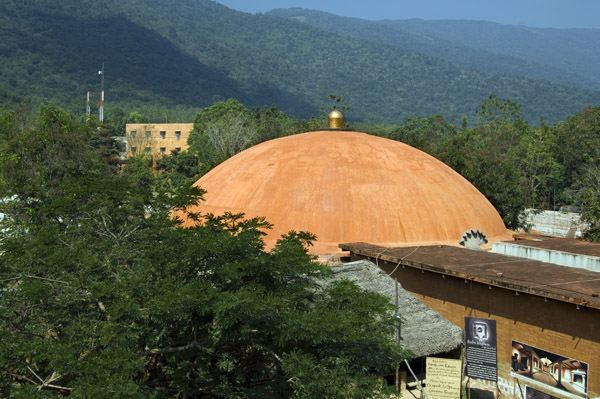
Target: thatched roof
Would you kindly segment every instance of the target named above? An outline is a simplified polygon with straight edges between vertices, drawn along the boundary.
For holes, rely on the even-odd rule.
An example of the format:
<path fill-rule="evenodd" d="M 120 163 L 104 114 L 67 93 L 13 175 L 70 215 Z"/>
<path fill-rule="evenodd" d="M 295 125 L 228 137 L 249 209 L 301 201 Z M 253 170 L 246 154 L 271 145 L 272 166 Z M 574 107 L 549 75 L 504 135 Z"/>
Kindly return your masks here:
<path fill-rule="evenodd" d="M 401 330 L 401 344 L 417 357 L 428 356 L 452 351 L 462 344 L 462 330 L 425 305 L 399 285 L 399 312 L 402 319 Z M 395 304 L 395 281 L 372 262 L 361 260 L 332 267 L 335 280 L 343 279 L 355 282 L 360 287 L 368 291 L 376 292 L 389 297 L 391 303 Z"/>

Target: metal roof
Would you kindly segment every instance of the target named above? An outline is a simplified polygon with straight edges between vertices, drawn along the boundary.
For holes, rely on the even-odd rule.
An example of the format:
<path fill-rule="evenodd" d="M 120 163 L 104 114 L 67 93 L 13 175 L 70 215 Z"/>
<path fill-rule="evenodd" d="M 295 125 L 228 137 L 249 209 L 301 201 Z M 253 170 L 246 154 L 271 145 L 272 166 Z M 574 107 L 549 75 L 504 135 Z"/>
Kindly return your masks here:
<path fill-rule="evenodd" d="M 412 247 L 398 247 L 392 248 L 363 243 L 339 244 L 343 250 L 372 259 L 378 259 L 418 269 L 452 276 L 510 290 L 548 298 L 587 307 L 600 309 L 600 273 L 590 271 L 583 269 L 573 268 L 526 259 L 482 251 L 478 251 L 443 245 Z"/>

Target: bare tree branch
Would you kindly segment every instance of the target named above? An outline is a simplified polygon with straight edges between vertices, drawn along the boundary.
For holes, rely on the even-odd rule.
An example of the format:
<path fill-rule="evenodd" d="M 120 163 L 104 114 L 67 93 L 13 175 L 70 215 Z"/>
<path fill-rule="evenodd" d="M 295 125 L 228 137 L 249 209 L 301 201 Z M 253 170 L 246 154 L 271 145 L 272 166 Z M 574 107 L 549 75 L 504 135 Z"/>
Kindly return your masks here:
<path fill-rule="evenodd" d="M 193 348 L 197 348 L 201 347 L 201 343 L 198 341 L 194 341 L 184 346 L 175 347 L 159 348 L 151 349 L 147 350 L 147 353 L 151 355 L 162 354 L 176 353 L 186 351 Z"/>

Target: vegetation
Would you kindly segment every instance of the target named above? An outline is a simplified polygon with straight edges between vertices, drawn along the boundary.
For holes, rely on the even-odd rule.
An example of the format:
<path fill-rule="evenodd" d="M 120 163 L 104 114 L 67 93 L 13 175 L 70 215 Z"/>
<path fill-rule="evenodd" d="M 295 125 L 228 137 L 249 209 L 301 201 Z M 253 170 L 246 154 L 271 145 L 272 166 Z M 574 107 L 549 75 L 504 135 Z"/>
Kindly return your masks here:
<path fill-rule="evenodd" d="M 312 130 L 324 127 L 318 119 L 304 120 L 291 117 L 274 107 L 265 108 L 249 109 L 234 98 L 226 101 L 216 103 L 200 111 L 195 119 L 194 128 L 189 140 L 190 152 L 196 155 L 203 164 L 211 167 L 223 161 L 241 151 L 260 142 L 279 137 Z"/>
<path fill-rule="evenodd" d="M 171 212 L 197 200 L 201 192 L 191 186 L 195 164 L 179 153 L 157 174 L 152 173 L 145 158 L 134 159 L 120 167 L 113 162 L 111 145 L 93 123 L 82 122 L 53 106 L 45 106 L 31 124 L 13 112 L 0 113 L 2 238 L 0 242 L 0 396 L 17 398 L 76 397 L 191 397 L 280 398 L 336 397 L 353 398 L 375 397 L 381 388 L 381 375 L 390 372 L 405 354 L 392 340 L 393 318 L 386 298 L 362 291 L 349 282 L 324 284 L 329 271 L 315 263 L 305 250 L 313 237 L 309 233 L 289 232 L 270 253 L 264 251 L 261 236 L 268 223 L 260 219 L 242 220 L 240 215 L 189 215 L 203 221 L 197 227 L 182 229 Z"/>
<path fill-rule="evenodd" d="M 544 80 L 572 87 L 600 90 L 600 29 L 547 29 L 507 25 L 484 21 L 450 20 L 423 20 L 419 19 L 374 21 L 339 16 L 320 11 L 291 8 L 273 10 L 268 14 L 302 22 L 322 30 L 376 43 L 390 45 L 407 52 L 414 52 L 453 64 L 458 64 L 474 70 L 537 80 Z"/>
<path fill-rule="evenodd" d="M 38 106 L 48 100 L 59 101 L 74 112 L 83 113 L 85 92 L 92 89 L 94 109 L 99 85 L 96 70 L 105 63 L 107 115 L 160 107 L 174 110 L 184 120 L 191 121 L 198 109 L 228 98 L 236 98 L 247 107 L 276 107 L 292 115 L 305 118 L 317 114 L 326 94 L 335 93 L 343 96 L 352 110 L 350 120 L 374 123 L 401 123 L 406 117 L 439 114 L 449 121 L 458 122 L 463 114 L 473 118 L 476 106 L 492 92 L 523 104 L 523 119 L 537 123 L 541 117 L 553 123 L 600 100 L 600 92 L 574 87 L 573 81 L 585 81 L 578 78 L 570 78 L 557 84 L 548 82 L 551 76 L 530 73 L 549 69 L 512 62 L 510 73 L 493 67 L 497 62 L 476 66 L 440 56 L 436 57 L 424 50 L 428 48 L 421 40 L 411 47 L 399 47 L 397 43 L 350 36 L 347 31 L 331 32 L 296 21 L 269 15 L 252 15 L 233 11 L 209 0 L 180 0 L 176 5 L 166 0 L 109 0 L 99 3 L 91 0 L 29 1 L 6 0 L 0 3 L 0 21 L 4 28 L 0 32 L 0 103 Z M 144 112 L 156 122 L 172 119 L 160 112 Z M 468 54 L 460 59 L 486 59 L 487 55 Z M 554 76 L 571 76 L 561 71 L 555 71 Z M 359 30 L 360 23 L 345 23 Z M 456 48 L 442 43 L 438 48 Z"/>
<path fill-rule="evenodd" d="M 528 78 L 520 63 L 498 55 L 499 64 L 478 69 L 474 65 L 484 56 L 462 41 L 453 48 L 471 48 L 459 57 L 399 46 L 398 40 L 415 34 L 391 25 L 378 25 L 378 35 L 365 37 L 363 31 L 340 24 L 336 32 L 271 15 L 251 15 L 235 12 L 208 0 L 121 0 L 93 1 L 7 0 L 0 2 L 0 103 L 15 110 L 0 109 L 0 392 L 1 398 L 92 397 L 363 398 L 381 395 L 381 375 L 389 373 L 407 353 L 391 340 L 394 324 L 387 298 L 361 290 L 349 282 L 328 283 L 329 272 L 306 252 L 314 238 L 309 232 L 288 232 L 269 253 L 261 240 L 269 221 L 237 215 L 186 214 L 198 224 L 183 229 L 175 215 L 204 194 L 192 185 L 198 176 L 243 149 L 266 140 L 324 127 L 323 118 L 305 119 L 317 114 L 325 93 L 343 109 L 351 104 L 356 127 L 413 145 L 437 157 L 466 177 L 490 199 L 509 227 L 521 227 L 524 208 L 559 209 L 562 205 L 576 206 L 589 226 L 586 238 L 600 242 L 600 107 L 583 107 L 600 101 L 600 93 Z M 111 136 L 123 134 L 125 122 L 169 122 L 195 120 L 189 151 L 158 159 L 154 172 L 143 156 L 120 163 Z M 47 102 L 55 99 L 81 116 L 85 91 L 97 86 L 96 67 L 105 62 L 109 119 L 100 128 L 94 117 L 85 121 Z M 545 68 L 545 78 L 556 81 L 561 72 Z M 570 84 L 577 76 L 564 75 L 561 84 Z M 470 58 L 472 65 L 456 64 Z"/>
<path fill-rule="evenodd" d="M 471 128 L 465 119 L 460 127 L 450 124 L 441 116 L 407 119 L 404 124 L 395 126 L 378 125 L 364 128 L 375 133 L 410 144 L 435 156 L 450 166 L 474 184 L 492 203 L 500 212 L 506 225 L 511 228 L 524 227 L 520 216 L 525 208 L 551 209 L 557 210 L 566 205 L 580 209 L 584 220 L 592 226 L 588 233 L 590 239 L 599 240 L 597 233 L 599 218 L 598 164 L 600 160 L 600 107 L 588 108 L 553 127 L 543 123 L 535 128 L 524 121 L 521 106 L 512 101 L 491 96 L 478 107 L 476 123 Z"/>

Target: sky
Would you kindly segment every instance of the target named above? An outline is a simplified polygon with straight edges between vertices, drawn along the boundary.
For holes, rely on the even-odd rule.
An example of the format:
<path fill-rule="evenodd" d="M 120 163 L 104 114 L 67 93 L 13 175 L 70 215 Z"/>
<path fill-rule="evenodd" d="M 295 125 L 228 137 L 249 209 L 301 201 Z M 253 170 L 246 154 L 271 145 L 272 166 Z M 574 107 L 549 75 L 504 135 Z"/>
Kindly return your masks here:
<path fill-rule="evenodd" d="M 330 12 L 338 15 L 370 19 L 406 19 L 411 18 L 485 20 L 508 24 L 538 27 L 571 28 L 600 28 L 600 0 L 218 0 L 216 1 L 231 8 L 250 13 L 265 12 L 275 8 L 299 7 Z"/>

